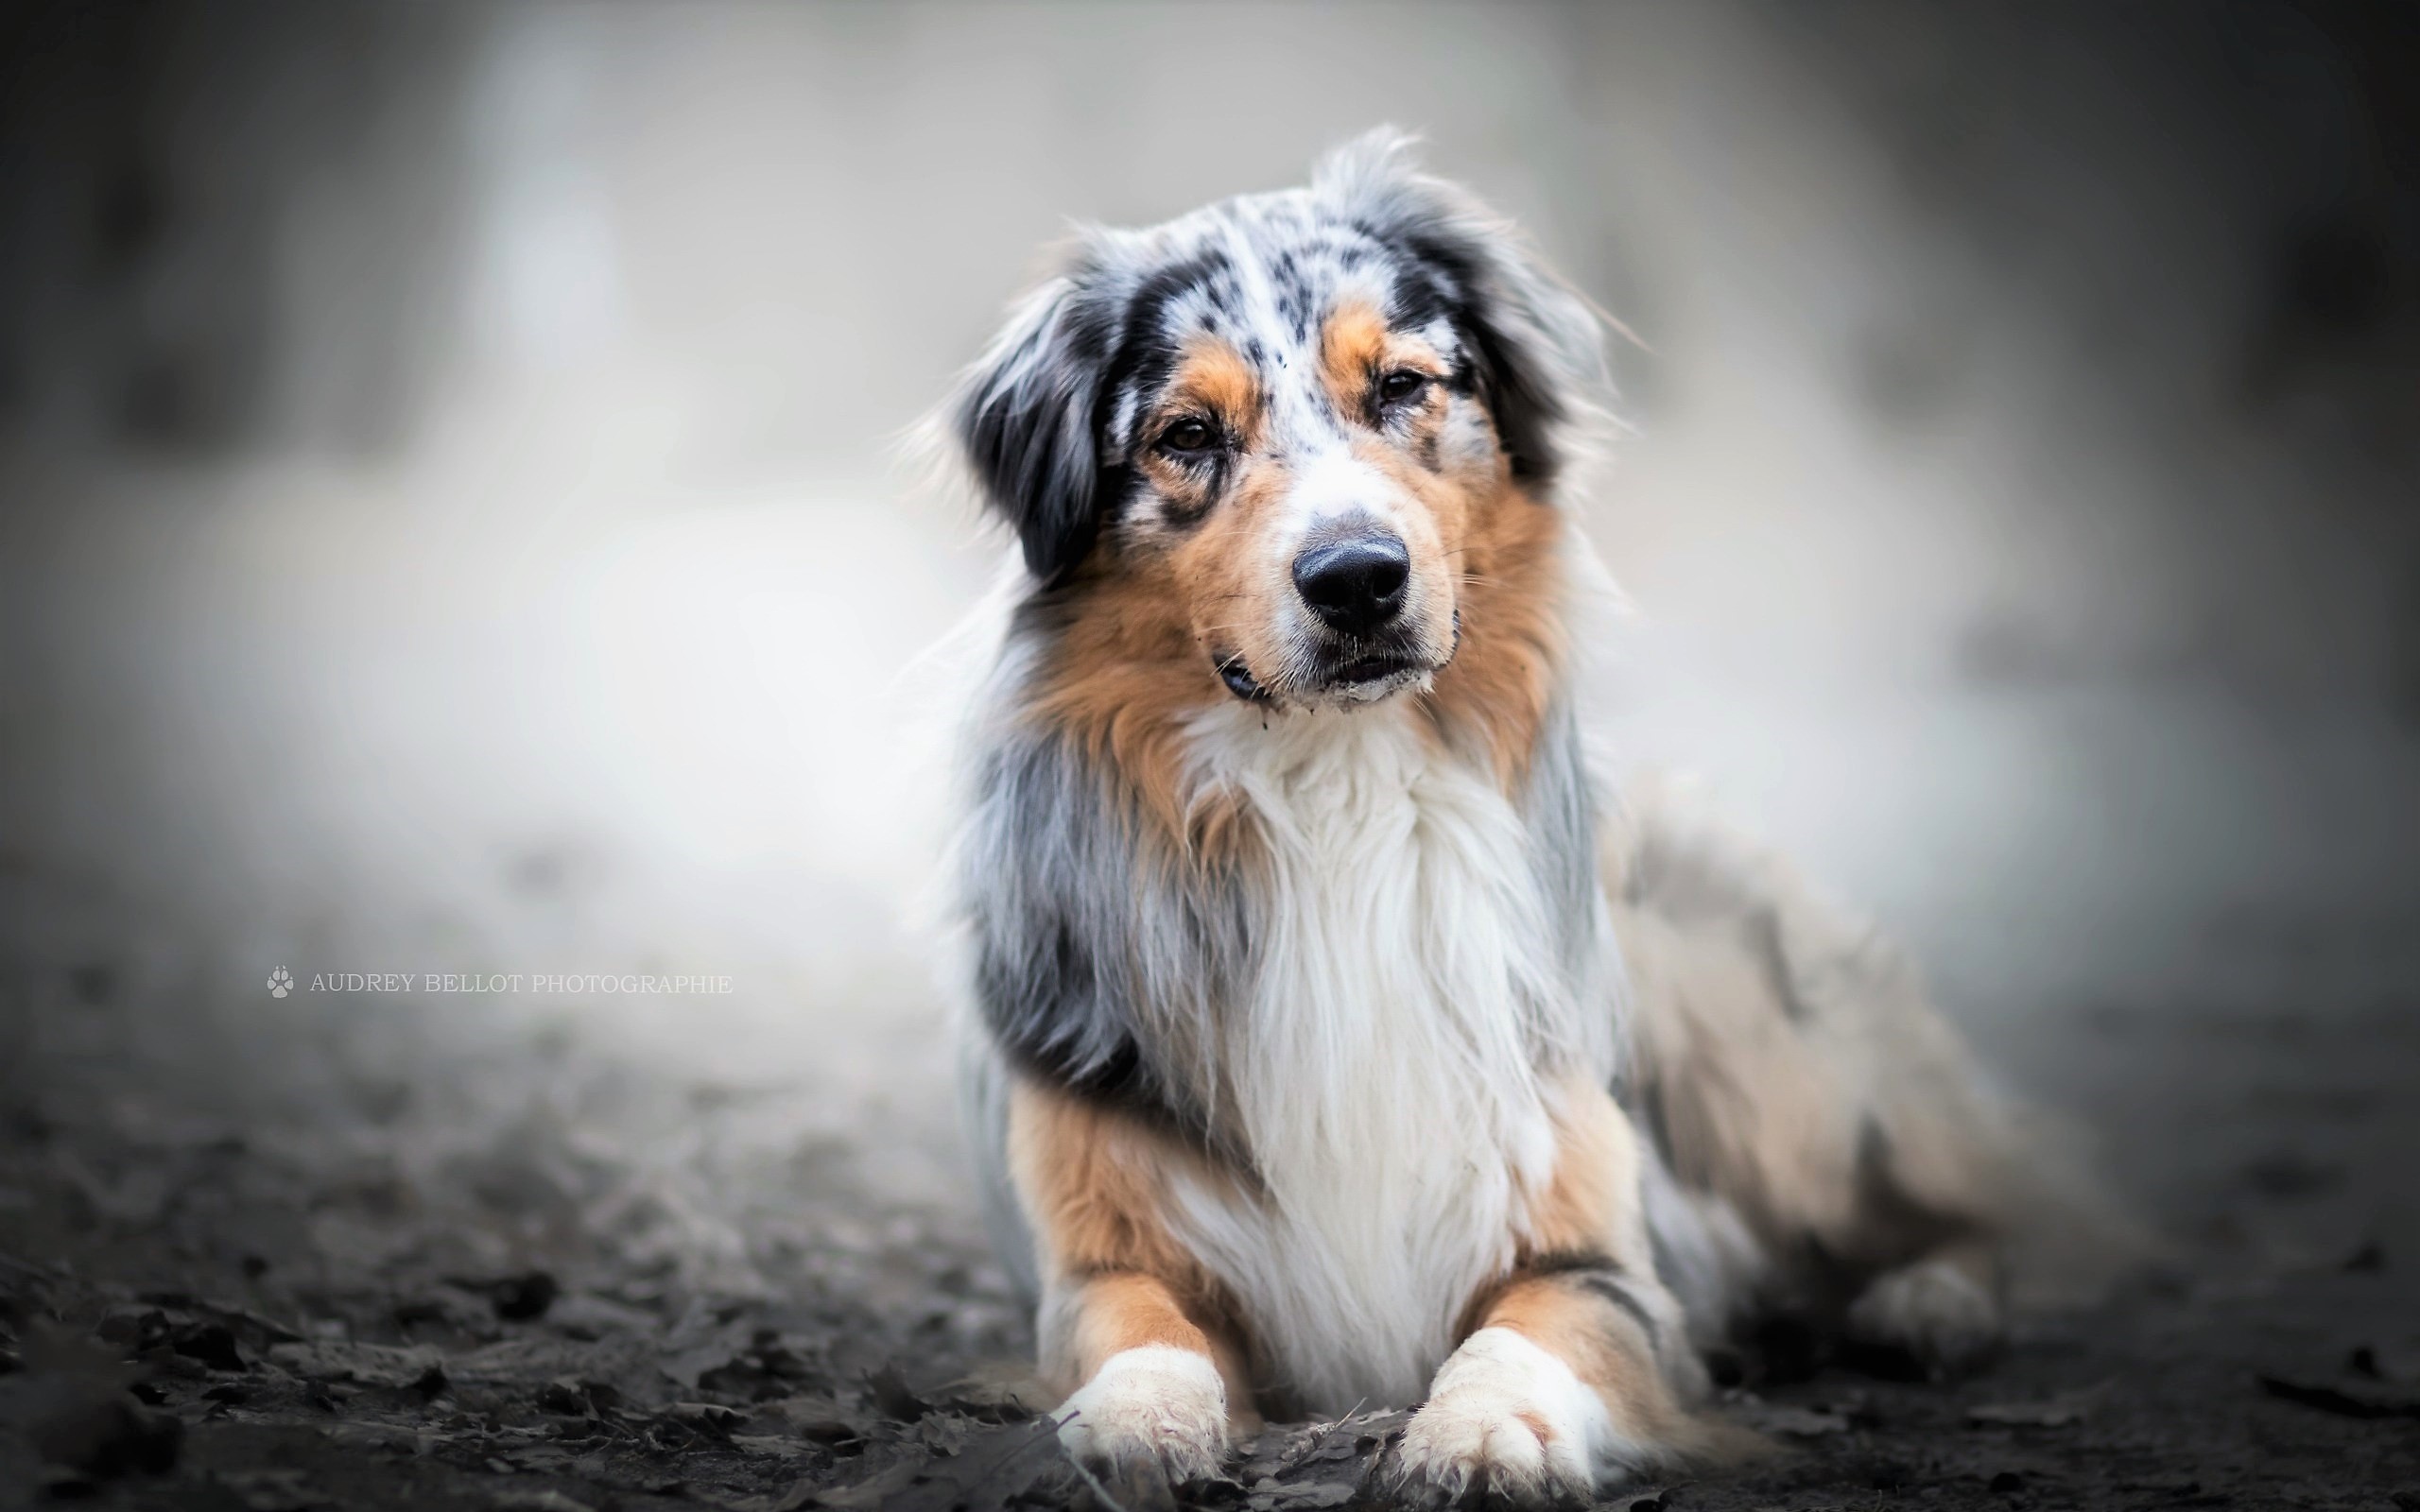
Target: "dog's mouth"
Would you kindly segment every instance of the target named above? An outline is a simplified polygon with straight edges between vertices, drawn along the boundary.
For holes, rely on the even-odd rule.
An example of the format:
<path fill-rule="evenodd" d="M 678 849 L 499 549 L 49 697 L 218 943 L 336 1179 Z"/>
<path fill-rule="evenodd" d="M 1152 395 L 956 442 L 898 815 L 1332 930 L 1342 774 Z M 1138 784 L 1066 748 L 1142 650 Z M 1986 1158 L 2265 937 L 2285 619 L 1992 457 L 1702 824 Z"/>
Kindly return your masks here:
<path fill-rule="evenodd" d="M 1357 647 L 1341 660 L 1324 656 L 1296 686 L 1287 689 L 1290 701 L 1374 702 L 1425 682 L 1450 663 L 1461 638 L 1459 610 L 1453 620 L 1454 641 L 1441 661 L 1406 646 Z M 1277 693 L 1258 679 L 1239 653 L 1228 652 L 1214 656 L 1214 665 L 1228 692 L 1248 704 L 1271 705 L 1280 701 Z"/>
<path fill-rule="evenodd" d="M 1357 658 L 1334 668 L 1322 680 L 1322 687 L 1333 690 L 1350 689 L 1369 684 L 1390 682 L 1408 674 L 1425 673 L 1435 670 L 1426 663 L 1400 653 L 1381 652 Z"/>
<path fill-rule="evenodd" d="M 1288 692 L 1287 703 L 1332 702 L 1359 703 L 1377 701 L 1422 681 L 1438 670 L 1440 665 L 1396 653 L 1364 655 L 1322 670 Z M 1278 696 L 1257 679 L 1240 656 L 1231 655 L 1216 660 L 1215 668 L 1227 690 L 1240 701 L 1270 707 L 1280 703 Z"/>

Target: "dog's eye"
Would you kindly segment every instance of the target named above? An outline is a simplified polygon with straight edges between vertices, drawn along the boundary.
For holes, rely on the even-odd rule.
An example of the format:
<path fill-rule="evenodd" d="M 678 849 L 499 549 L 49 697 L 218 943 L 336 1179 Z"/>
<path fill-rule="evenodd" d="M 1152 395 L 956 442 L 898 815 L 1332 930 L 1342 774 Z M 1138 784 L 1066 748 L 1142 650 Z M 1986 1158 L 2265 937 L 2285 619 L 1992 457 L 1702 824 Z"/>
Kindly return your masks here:
<path fill-rule="evenodd" d="M 1211 424 L 1198 417 L 1185 417 L 1175 421 L 1162 432 L 1158 443 L 1163 450 L 1176 454 L 1196 454 L 1208 450 L 1218 442 L 1219 434 Z"/>
<path fill-rule="evenodd" d="M 1391 404 L 1404 404 L 1419 396 L 1430 381 L 1427 374 L 1409 369 L 1391 371 L 1382 377 L 1378 385 L 1378 395 L 1382 402 Z"/>

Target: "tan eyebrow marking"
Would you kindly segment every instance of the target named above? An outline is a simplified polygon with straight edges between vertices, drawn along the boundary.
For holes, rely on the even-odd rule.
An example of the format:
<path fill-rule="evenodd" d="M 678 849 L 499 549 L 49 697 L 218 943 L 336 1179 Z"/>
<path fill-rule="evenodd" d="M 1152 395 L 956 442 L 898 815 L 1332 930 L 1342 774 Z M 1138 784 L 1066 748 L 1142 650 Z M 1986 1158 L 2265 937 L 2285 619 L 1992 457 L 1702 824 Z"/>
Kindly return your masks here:
<path fill-rule="evenodd" d="M 1260 386 L 1256 369 L 1231 346 L 1215 338 L 1198 337 L 1189 342 L 1178 366 L 1168 392 L 1177 403 L 1185 400 L 1216 411 L 1237 438 L 1248 438 L 1255 429 L 1261 404 Z"/>
<path fill-rule="evenodd" d="M 1327 318 L 1322 330 L 1321 364 L 1322 382 L 1339 414 L 1368 421 L 1376 415 L 1373 387 L 1376 374 L 1392 368 L 1409 368 L 1442 378 L 1446 366 L 1426 339 L 1393 330 L 1376 306 L 1358 300 L 1340 305 Z"/>
<path fill-rule="evenodd" d="M 1382 314 L 1366 301 L 1356 301 L 1340 306 L 1326 320 L 1322 331 L 1322 365 L 1323 378 L 1332 401 L 1342 414 L 1357 415 L 1365 409 L 1368 385 L 1387 352 L 1390 332 Z"/>

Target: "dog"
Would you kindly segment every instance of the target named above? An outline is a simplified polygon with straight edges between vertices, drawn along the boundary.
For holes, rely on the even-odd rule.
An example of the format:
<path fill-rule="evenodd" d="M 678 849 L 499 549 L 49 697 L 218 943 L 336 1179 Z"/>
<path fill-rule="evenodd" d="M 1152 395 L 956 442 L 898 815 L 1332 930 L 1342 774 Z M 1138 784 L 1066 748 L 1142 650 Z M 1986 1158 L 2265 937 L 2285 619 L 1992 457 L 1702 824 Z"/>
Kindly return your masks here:
<path fill-rule="evenodd" d="M 1381 132 L 1326 158 L 1305 188 L 1235 198 L 1147 231 L 1088 230 L 967 375 L 943 421 L 986 505 L 1014 531 L 1020 556 L 962 731 L 955 911 L 970 948 L 966 1108 L 1002 1257 L 1034 1299 L 1040 1370 L 1065 1398 L 1060 1437 L 1096 1473 L 1199 1480 L 1260 1419 L 1414 1403 L 1389 1472 L 1426 1495 L 1542 1503 L 1723 1458 L 1744 1440 L 1707 1408 L 1708 1370 L 1781 1320 L 1942 1373 L 1986 1359 L 2002 1334 L 2005 1246 L 2058 1193 L 2021 1113 L 1988 1091 L 1900 954 L 1663 786 L 1616 791 L 1589 754 L 1579 666 L 1600 574 L 1566 507 L 1609 396 L 1601 320 L 1503 223 Z"/>

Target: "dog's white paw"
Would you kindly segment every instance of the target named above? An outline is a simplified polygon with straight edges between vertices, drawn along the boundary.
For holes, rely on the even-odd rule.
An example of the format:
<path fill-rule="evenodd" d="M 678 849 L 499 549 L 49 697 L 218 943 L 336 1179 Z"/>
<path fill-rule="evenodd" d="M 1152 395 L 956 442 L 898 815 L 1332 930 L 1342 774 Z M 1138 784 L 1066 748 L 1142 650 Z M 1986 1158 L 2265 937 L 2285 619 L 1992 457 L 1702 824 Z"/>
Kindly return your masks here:
<path fill-rule="evenodd" d="M 2001 1309 L 1989 1290 L 1965 1270 L 1945 1260 L 1921 1261 L 1877 1277 L 1853 1303 L 1846 1319 L 1850 1336 L 1861 1342 L 1903 1350 L 1934 1371 L 1955 1373 L 1979 1365 L 1999 1348 L 2004 1334 Z"/>
<path fill-rule="evenodd" d="M 1576 1377 L 1564 1363 L 1512 1329 L 1492 1326 L 1473 1333 L 1438 1371 L 1427 1402 L 1410 1418 L 1398 1452 L 1398 1474 L 1407 1485 L 1453 1502 L 1477 1492 L 1524 1504 L 1589 1500 L 1623 1444 L 1599 1395 Z"/>
<path fill-rule="evenodd" d="M 1225 1384 L 1212 1362 L 1201 1354 L 1168 1346 L 1147 1346 L 1115 1353 L 1061 1408 L 1059 1436 L 1070 1456 L 1093 1473 L 1114 1479 L 1154 1468 L 1173 1484 L 1215 1475 L 1226 1450 L 1227 1413 Z"/>

